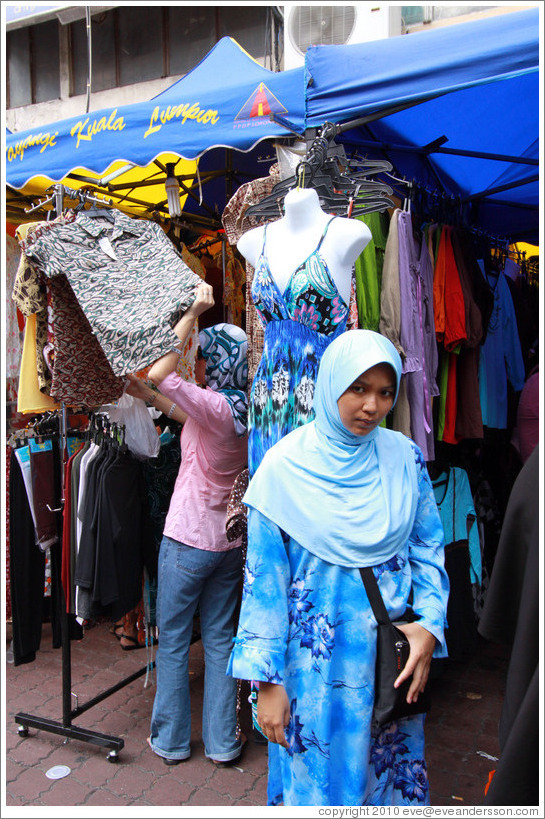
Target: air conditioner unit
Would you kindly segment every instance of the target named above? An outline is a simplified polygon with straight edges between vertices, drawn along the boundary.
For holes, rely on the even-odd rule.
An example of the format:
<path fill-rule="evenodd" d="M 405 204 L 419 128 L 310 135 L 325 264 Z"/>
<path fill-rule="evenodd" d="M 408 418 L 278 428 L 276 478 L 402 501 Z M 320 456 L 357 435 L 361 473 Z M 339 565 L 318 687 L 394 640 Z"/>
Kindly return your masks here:
<path fill-rule="evenodd" d="M 360 43 L 401 34 L 401 7 L 387 4 L 360 3 L 352 5 L 302 6 L 297 5 L 285 7 L 284 26 L 284 68 L 288 70 L 303 65 L 305 52 L 310 45 Z"/>

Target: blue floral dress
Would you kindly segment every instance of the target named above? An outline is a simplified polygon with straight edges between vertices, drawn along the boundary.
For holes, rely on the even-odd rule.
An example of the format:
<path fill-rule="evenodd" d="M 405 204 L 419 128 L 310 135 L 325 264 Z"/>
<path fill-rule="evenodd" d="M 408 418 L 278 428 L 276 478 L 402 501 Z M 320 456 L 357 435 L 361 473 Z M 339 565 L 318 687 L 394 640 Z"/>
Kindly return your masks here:
<path fill-rule="evenodd" d="M 313 419 L 313 394 L 318 368 L 323 352 L 331 341 L 346 329 L 349 308 L 340 295 L 325 262 L 320 254 L 320 248 L 332 219 L 327 224 L 316 248 L 292 274 L 282 294 L 271 274 L 266 253 L 266 226 L 264 230 L 263 247 L 255 269 L 252 285 L 252 298 L 264 329 L 264 345 L 261 359 L 255 374 L 250 393 L 248 428 L 249 472 L 252 476 L 267 450 L 287 433 Z"/>
<path fill-rule="evenodd" d="M 429 805 L 429 791 L 424 752 L 423 714 L 393 722 L 377 731 L 372 724 L 377 626 L 357 568 L 349 569 L 330 564 L 311 554 L 255 509 L 249 509 L 249 539 L 240 622 L 228 670 L 236 677 L 283 684 L 289 697 L 291 716 L 287 731 L 289 749 L 269 743 L 268 804 L 358 806 Z M 449 581 L 444 568 L 443 532 L 429 476 L 420 450 L 413 444 L 418 475 L 419 497 L 414 526 L 408 543 L 400 543 L 398 554 L 374 569 L 384 601 L 392 618 L 403 615 L 412 584 L 414 596 L 413 607 L 420 623 L 438 639 L 435 656 L 446 656 L 443 632 Z"/>

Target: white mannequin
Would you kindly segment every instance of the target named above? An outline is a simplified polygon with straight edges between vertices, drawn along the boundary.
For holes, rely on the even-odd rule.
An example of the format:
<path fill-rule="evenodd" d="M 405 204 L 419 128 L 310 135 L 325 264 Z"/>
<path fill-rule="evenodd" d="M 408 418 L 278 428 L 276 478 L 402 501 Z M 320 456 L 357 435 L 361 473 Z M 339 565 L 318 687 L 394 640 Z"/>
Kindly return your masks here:
<path fill-rule="evenodd" d="M 294 270 L 305 261 L 316 248 L 331 216 L 322 210 L 317 193 L 313 188 L 296 188 L 289 191 L 284 200 L 284 216 L 267 226 L 267 241 L 266 254 L 271 274 L 282 294 Z M 360 220 L 345 218 L 336 218 L 329 227 L 320 249 L 320 254 L 325 262 L 343 300 L 347 306 L 350 298 L 352 266 L 372 237 L 369 228 Z M 260 226 L 244 233 L 237 244 L 237 248 L 248 262 L 255 268 L 263 246 L 264 226 Z"/>

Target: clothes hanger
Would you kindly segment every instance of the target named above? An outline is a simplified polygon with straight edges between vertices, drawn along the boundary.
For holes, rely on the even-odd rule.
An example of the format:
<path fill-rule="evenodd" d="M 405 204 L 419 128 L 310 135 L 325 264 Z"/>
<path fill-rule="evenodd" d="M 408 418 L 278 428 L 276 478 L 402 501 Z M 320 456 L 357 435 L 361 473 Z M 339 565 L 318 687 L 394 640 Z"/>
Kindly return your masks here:
<path fill-rule="evenodd" d="M 90 208 L 80 211 L 86 216 L 90 218 L 104 218 L 113 224 L 114 222 L 114 215 L 110 209 L 104 207 L 100 208 L 95 205 Z"/>

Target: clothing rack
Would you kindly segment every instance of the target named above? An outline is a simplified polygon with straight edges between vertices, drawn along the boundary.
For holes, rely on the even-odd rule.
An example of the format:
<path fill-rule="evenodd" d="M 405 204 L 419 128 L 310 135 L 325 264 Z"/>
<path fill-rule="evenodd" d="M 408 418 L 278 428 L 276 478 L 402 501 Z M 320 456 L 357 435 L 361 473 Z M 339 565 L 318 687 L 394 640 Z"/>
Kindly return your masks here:
<path fill-rule="evenodd" d="M 71 647 L 70 625 L 61 578 L 62 519 L 59 514 L 57 520 L 59 539 L 50 547 L 51 557 L 52 580 L 57 586 L 59 593 L 55 596 L 60 608 L 58 612 L 61 633 L 62 671 L 62 722 L 23 712 L 16 713 L 14 718 L 19 727 L 18 732 L 20 737 L 27 737 L 29 727 L 64 736 L 66 740 L 75 739 L 109 749 L 106 759 L 112 763 L 118 762 L 118 753 L 124 746 L 124 740 L 118 737 L 83 728 L 73 725 L 73 720 L 91 708 L 150 671 L 156 666 L 153 661 L 81 705 L 76 702 L 76 707 L 72 708 Z M 108 201 L 85 192 L 68 188 L 62 185 L 54 185 L 52 194 L 45 200 L 29 209 L 33 210 L 49 201 L 54 202 L 54 209 L 57 216 L 64 211 L 64 198 L 77 199 L 80 203 L 89 202 L 108 205 Z M 60 430 L 59 436 L 61 473 L 61 509 L 55 511 L 60 512 L 64 504 L 64 469 L 67 459 L 67 409 L 63 402 L 59 411 L 59 420 Z"/>
<path fill-rule="evenodd" d="M 88 202 L 95 204 L 101 204 L 112 208 L 113 201 L 81 189 L 73 189 L 60 184 L 55 184 L 47 191 L 51 190 L 50 194 L 44 198 L 39 200 L 28 208 L 23 211 L 26 213 L 30 213 L 40 208 L 49 203 L 53 203 L 53 209 L 58 216 L 65 209 L 64 204 L 64 199 L 78 200 L 81 204 Z"/>

